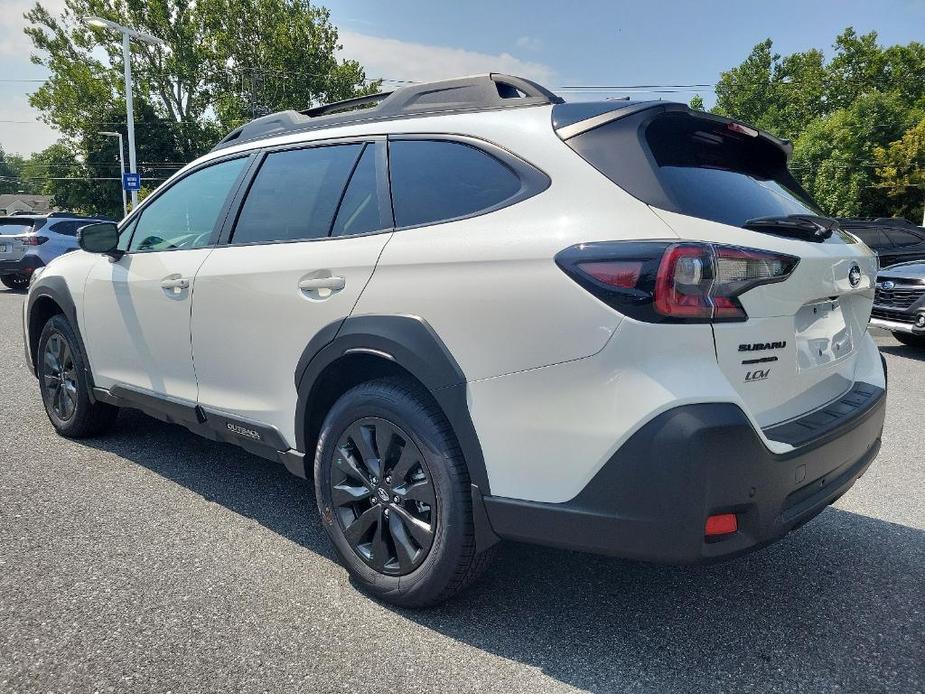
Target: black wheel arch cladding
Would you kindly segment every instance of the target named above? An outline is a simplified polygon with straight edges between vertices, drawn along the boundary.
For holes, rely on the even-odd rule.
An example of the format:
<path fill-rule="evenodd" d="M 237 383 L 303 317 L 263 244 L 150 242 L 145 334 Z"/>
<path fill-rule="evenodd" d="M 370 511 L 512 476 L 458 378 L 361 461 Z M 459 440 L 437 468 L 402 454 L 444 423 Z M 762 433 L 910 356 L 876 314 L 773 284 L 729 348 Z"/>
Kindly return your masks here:
<path fill-rule="evenodd" d="M 312 413 L 313 392 L 326 370 L 338 360 L 356 353 L 370 354 L 391 362 L 408 372 L 422 384 L 436 401 L 452 427 L 464 456 L 472 483 L 484 494 L 490 493 L 483 455 L 466 400 L 466 377 L 458 363 L 433 328 L 421 317 L 406 315 L 358 315 L 334 322 L 322 328 L 308 344 L 297 366 L 294 376 L 298 397 L 295 418 L 296 443 L 298 450 L 307 451 L 306 426 Z"/>
<path fill-rule="evenodd" d="M 96 400 L 93 393 L 94 383 L 92 372 L 77 317 L 76 307 L 66 282 L 61 276 L 42 276 L 34 282 L 29 293 L 26 314 L 26 329 L 31 337 L 33 330 L 32 320 L 36 306 L 48 301 L 53 302 L 68 321 L 75 334 L 84 372 L 89 385 L 88 396 L 92 404 Z M 35 362 L 38 338 L 41 331 L 41 326 L 36 326 L 34 337 L 29 338 L 27 358 L 33 374 L 37 376 L 37 370 Z"/>

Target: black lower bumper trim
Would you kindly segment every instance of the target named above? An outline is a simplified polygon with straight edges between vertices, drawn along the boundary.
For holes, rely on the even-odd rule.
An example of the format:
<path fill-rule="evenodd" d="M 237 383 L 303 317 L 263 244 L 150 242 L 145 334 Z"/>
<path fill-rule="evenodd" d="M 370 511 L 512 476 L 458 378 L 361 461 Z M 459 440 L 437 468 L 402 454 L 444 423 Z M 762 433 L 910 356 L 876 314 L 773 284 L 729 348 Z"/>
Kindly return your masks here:
<path fill-rule="evenodd" d="M 877 388 L 871 401 L 824 435 L 785 454 L 773 454 L 764 444 L 741 409 L 733 404 L 714 403 L 681 406 L 658 416 L 629 438 L 576 497 L 565 503 L 543 503 L 486 496 L 485 506 L 493 531 L 503 538 L 666 563 L 692 563 L 728 558 L 768 544 L 808 521 L 848 490 L 867 469 L 879 450 L 885 411 L 885 391 Z M 703 533 L 706 517 L 719 513 L 737 513 L 738 532 L 707 543 Z"/>
<path fill-rule="evenodd" d="M 4 260 L 0 261 L 0 276 L 5 275 L 29 275 L 37 269 L 44 266 L 44 262 L 36 256 L 32 255 L 24 255 L 21 259 L 15 260 Z"/>

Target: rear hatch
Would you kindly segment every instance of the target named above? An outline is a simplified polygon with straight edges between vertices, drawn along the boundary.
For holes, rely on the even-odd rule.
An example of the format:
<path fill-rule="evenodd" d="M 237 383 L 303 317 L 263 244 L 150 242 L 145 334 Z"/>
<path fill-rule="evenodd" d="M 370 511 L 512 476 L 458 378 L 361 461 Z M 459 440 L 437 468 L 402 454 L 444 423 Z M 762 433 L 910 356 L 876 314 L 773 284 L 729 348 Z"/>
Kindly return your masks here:
<path fill-rule="evenodd" d="M 711 294 L 717 302 L 712 323 L 717 362 L 756 420 L 763 427 L 798 417 L 845 394 L 856 380 L 859 353 L 870 316 L 877 266 L 876 256 L 853 236 L 842 231 L 835 221 L 824 217 L 787 169 L 790 145 L 765 133 L 723 118 L 691 111 L 682 105 L 663 104 L 621 109 L 625 115 L 581 133 L 573 124 L 566 142 L 586 160 L 626 190 L 648 204 L 682 240 L 705 245 L 714 261 Z M 761 263 L 744 260 L 749 254 L 722 251 L 730 246 L 758 250 L 758 261 L 780 259 L 778 276 L 762 274 Z M 724 280 L 742 290 L 720 298 L 716 289 Z"/>
<path fill-rule="evenodd" d="M 34 224 L 32 220 L 14 217 L 0 218 L 0 261 L 17 261 L 21 259 L 27 248 L 22 241 L 23 237 L 34 232 Z"/>

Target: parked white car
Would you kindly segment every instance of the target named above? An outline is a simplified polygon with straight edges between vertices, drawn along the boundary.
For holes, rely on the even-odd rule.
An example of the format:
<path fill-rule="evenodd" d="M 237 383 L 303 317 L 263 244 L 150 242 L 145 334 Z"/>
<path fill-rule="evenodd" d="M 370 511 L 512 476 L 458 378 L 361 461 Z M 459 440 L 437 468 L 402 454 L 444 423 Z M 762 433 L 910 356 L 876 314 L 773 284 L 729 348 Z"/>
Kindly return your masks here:
<path fill-rule="evenodd" d="M 790 145 L 742 124 L 667 102 L 567 103 L 529 80 L 494 74 L 422 85 L 300 112 L 273 113 L 233 131 L 209 153 L 173 176 L 121 223 L 84 227 L 80 251 L 58 258 L 34 277 L 25 308 L 26 347 L 52 424 L 64 437 L 98 435 L 114 421 L 119 407 L 132 407 L 285 464 L 297 476 L 314 475 L 319 514 L 344 564 L 360 585 L 381 598 L 403 605 L 430 605 L 454 594 L 480 574 L 500 537 L 649 560 L 682 563 L 727 558 L 774 541 L 820 512 L 864 473 L 879 449 L 887 387 L 883 363 L 867 331 L 878 265 L 872 251 L 819 212 L 786 168 Z"/>

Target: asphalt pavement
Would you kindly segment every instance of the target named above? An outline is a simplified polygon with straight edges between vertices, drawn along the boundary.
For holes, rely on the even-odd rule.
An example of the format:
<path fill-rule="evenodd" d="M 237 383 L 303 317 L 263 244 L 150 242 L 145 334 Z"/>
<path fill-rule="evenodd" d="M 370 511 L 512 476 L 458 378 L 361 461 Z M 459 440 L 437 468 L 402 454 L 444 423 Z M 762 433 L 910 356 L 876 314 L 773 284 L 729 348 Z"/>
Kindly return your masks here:
<path fill-rule="evenodd" d="M 883 332 L 876 337 L 889 365 L 890 391 L 882 451 L 870 471 L 834 507 L 774 546 L 731 562 L 696 568 L 663 567 L 522 545 L 506 544 L 486 578 L 441 608 L 422 611 L 393 609 L 357 592 L 336 560 L 315 515 L 312 486 L 268 462 L 133 412 L 123 412 L 113 434 L 76 443 L 56 436 L 45 416 L 35 380 L 24 366 L 20 321 L 23 294 L 0 291 L 0 647 L 0 692 L 547 692 L 923 692 L 925 684 L 925 351 L 904 347 Z"/>

